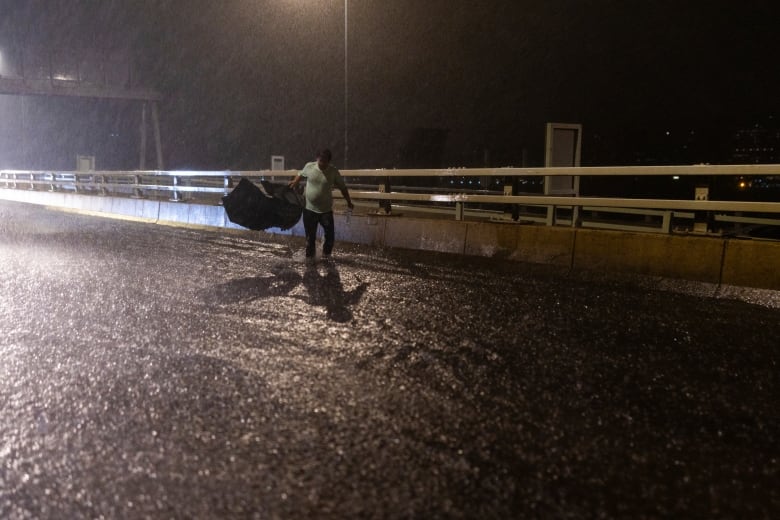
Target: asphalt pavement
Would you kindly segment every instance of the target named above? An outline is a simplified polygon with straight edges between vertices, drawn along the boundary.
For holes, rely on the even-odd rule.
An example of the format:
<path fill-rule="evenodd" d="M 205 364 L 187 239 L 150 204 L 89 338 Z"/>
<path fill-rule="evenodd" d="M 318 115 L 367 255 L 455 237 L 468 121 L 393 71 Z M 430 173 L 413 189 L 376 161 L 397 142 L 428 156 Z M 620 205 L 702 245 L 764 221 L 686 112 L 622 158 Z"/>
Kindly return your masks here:
<path fill-rule="evenodd" d="M 778 379 L 780 308 L 778 294 L 600 275 L 556 271 L 543 266 L 336 244 L 333 261 L 305 262 L 300 239 L 259 233 L 179 228 L 66 213 L 0 201 L 0 519 L 137 518 L 780 518 Z"/>

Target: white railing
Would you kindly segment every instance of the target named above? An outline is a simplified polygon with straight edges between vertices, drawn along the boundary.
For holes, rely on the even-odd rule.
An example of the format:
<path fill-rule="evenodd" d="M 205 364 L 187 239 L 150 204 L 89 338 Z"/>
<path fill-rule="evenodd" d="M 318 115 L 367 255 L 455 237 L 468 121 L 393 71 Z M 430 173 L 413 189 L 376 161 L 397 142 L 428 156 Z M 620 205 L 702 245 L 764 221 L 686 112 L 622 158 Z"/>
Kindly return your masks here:
<path fill-rule="evenodd" d="M 548 224 L 649 230 L 671 232 L 674 220 L 694 221 L 706 218 L 712 223 L 780 225 L 780 201 L 760 202 L 733 200 L 695 200 L 693 192 L 688 200 L 617 197 L 552 196 L 537 194 L 511 194 L 510 178 L 539 178 L 547 176 L 618 176 L 695 177 L 705 183 L 716 176 L 745 177 L 780 177 L 780 164 L 768 165 L 720 165 L 548 168 L 512 168 L 373 170 L 348 170 L 341 173 L 348 181 L 352 198 L 364 205 L 377 202 L 388 213 L 392 203 L 394 208 L 402 207 L 405 211 L 435 213 L 460 219 L 468 217 L 510 221 L 508 208 L 523 208 L 514 214 L 515 220 L 544 222 Z M 0 170 L 0 188 L 75 192 L 84 194 L 158 198 L 213 204 L 219 204 L 222 196 L 228 193 L 240 177 L 288 182 L 298 171 L 109 171 L 77 172 Z M 432 179 L 432 183 L 441 183 L 442 178 L 500 178 L 504 192 L 483 190 L 464 190 L 455 185 L 451 187 L 399 186 L 399 182 L 411 177 Z"/>

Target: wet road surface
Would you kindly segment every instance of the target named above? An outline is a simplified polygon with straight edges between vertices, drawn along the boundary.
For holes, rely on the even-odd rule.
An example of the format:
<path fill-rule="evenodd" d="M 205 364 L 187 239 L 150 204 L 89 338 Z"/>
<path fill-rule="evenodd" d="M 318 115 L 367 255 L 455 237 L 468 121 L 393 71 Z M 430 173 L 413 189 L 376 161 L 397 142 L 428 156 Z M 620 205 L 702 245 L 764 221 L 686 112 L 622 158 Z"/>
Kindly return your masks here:
<path fill-rule="evenodd" d="M 299 239 L 157 226 L 63 213 L 17 204 L 0 203 L 0 518 L 777 518 L 780 514 L 778 387 L 780 316 L 775 292 L 753 302 L 698 296 L 617 280 L 554 272 L 525 265 L 337 245 L 334 263 L 305 264 Z"/>

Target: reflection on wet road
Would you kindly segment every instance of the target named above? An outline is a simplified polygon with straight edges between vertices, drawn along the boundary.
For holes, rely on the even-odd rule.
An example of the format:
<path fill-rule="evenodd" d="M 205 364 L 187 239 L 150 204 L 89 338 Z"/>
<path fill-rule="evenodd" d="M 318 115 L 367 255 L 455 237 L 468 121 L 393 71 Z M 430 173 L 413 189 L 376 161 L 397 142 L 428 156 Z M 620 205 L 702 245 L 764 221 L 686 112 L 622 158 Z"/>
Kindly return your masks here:
<path fill-rule="evenodd" d="M 629 281 L 559 273 L 532 266 L 338 245 L 334 262 L 305 264 L 300 241 L 258 234 L 192 230 L 93 218 L 0 202 L 0 518 L 416 518 L 777 517 L 780 512 L 777 403 L 780 320 L 776 292 L 749 302 L 669 291 Z"/>
<path fill-rule="evenodd" d="M 335 260 L 318 263 L 308 262 L 304 264 L 303 276 L 290 265 L 280 264 L 272 265 L 268 273 L 262 276 L 248 277 L 230 281 L 204 291 L 203 300 L 211 304 L 247 304 L 257 300 L 291 295 L 298 285 L 302 283 L 306 290 L 305 294 L 295 293 L 292 297 L 298 298 L 312 306 L 325 308 L 327 318 L 339 322 L 349 322 L 352 318 L 350 307 L 358 304 L 367 287 L 367 283 L 361 283 L 356 287 L 348 291 L 344 289 Z"/>

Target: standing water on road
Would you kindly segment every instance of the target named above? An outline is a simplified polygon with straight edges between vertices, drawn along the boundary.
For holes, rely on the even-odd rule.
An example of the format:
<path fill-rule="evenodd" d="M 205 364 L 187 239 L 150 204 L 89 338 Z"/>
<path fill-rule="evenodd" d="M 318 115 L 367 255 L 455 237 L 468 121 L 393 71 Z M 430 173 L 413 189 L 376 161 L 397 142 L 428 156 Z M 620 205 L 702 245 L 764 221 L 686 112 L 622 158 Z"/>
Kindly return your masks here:
<path fill-rule="evenodd" d="M 539 266 L 339 245 L 333 262 L 304 263 L 300 240 L 248 232 L 202 231 L 88 217 L 17 204 L 0 203 L 0 518 L 148 517 L 489 517 L 776 517 L 780 511 L 778 472 L 778 348 L 780 313 L 768 292 L 765 305 L 660 290 L 625 281 L 552 272 Z"/>

